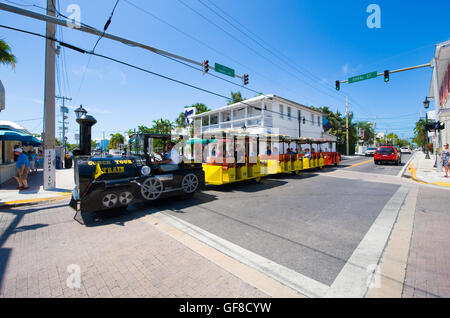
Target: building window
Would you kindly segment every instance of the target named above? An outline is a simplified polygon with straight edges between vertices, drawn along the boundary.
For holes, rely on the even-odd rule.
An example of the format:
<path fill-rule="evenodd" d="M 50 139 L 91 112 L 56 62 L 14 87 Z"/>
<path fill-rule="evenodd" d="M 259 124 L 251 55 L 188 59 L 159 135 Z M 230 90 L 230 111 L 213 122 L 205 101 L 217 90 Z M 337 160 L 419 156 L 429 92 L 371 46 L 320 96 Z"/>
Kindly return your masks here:
<path fill-rule="evenodd" d="M 226 122 L 231 120 L 231 112 L 229 111 L 225 111 L 222 116 L 223 120 L 223 122 Z"/>
<path fill-rule="evenodd" d="M 311 125 L 314 125 L 314 114 L 311 114 Z"/>
<path fill-rule="evenodd" d="M 287 107 L 287 115 L 289 120 L 291 120 L 291 107 Z"/>
<path fill-rule="evenodd" d="M 209 124 L 214 125 L 218 124 L 218 116 L 217 114 L 215 115 L 211 115 L 210 119 L 211 123 Z"/>
<path fill-rule="evenodd" d="M 321 117 L 319 116 L 317 117 L 318 121 L 317 123 L 320 128 L 320 121 Z"/>
<path fill-rule="evenodd" d="M 283 119 L 284 119 L 284 106 L 280 104 L 279 106 L 280 118 Z"/>
<path fill-rule="evenodd" d="M 209 117 L 207 116 L 203 116 L 202 119 L 202 126 L 209 126 Z"/>

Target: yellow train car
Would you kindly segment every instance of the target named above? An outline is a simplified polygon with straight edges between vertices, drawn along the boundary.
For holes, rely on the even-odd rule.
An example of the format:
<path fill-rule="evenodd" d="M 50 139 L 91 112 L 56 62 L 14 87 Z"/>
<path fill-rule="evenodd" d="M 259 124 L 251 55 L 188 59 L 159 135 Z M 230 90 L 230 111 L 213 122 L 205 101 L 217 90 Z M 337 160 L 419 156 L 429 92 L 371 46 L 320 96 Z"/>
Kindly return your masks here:
<path fill-rule="evenodd" d="M 321 144 L 335 142 L 329 139 L 295 138 L 285 135 L 255 135 L 242 131 L 222 130 L 202 134 L 202 139 L 190 140 L 191 145 L 195 144 L 202 160 L 206 184 L 219 185 L 249 180 L 260 181 L 262 177 L 275 174 L 286 173 L 292 173 L 297 174 L 304 170 L 313 169 L 339 163 L 341 159 L 340 155 L 336 152 L 322 151 Z M 195 152 L 191 148 L 191 154 Z"/>

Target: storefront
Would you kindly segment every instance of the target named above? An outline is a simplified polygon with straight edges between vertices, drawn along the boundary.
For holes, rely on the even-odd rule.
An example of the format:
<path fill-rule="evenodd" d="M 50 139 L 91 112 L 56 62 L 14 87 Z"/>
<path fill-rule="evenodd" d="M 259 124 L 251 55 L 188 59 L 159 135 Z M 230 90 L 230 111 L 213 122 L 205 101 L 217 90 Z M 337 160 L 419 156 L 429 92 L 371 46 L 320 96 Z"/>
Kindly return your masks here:
<path fill-rule="evenodd" d="M 450 142 L 450 62 L 450 41 L 447 41 L 436 45 L 435 55 L 433 59 L 433 70 L 429 96 L 434 99 L 435 109 L 437 113 L 437 120 L 444 123 L 445 127 L 440 133 L 436 141 L 436 145 L 439 150 L 443 145 Z"/>
<path fill-rule="evenodd" d="M 2 121 L 0 124 L 0 184 L 10 179 L 15 175 L 16 171 L 14 152 L 14 148 L 21 147 L 26 151 L 30 151 L 35 147 L 41 146 L 41 142 L 35 137 L 27 132 L 26 130 L 14 123 Z"/>

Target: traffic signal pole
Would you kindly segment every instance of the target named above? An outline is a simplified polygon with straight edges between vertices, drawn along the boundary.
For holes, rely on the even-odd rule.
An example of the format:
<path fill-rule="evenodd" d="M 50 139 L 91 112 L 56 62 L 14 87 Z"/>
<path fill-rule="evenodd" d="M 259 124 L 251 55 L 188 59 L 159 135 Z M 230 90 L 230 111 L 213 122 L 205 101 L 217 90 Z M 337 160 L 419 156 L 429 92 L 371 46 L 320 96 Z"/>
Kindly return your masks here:
<path fill-rule="evenodd" d="M 426 64 L 425 64 L 409 67 L 399 69 L 391 71 L 387 71 L 389 75 L 390 74 L 396 73 L 400 72 L 407 71 L 420 68 L 428 67 L 432 67 L 432 63 L 428 63 Z M 341 81 L 336 81 L 336 88 L 340 87 L 339 84 L 342 83 L 348 83 L 348 80 L 345 80 Z M 377 77 L 380 76 L 385 76 L 385 72 L 381 73 L 377 73 Z M 336 89 L 338 90 L 340 89 Z"/>
<path fill-rule="evenodd" d="M 348 102 L 348 96 L 346 96 L 346 154 L 348 157 L 349 153 L 349 119 Z"/>

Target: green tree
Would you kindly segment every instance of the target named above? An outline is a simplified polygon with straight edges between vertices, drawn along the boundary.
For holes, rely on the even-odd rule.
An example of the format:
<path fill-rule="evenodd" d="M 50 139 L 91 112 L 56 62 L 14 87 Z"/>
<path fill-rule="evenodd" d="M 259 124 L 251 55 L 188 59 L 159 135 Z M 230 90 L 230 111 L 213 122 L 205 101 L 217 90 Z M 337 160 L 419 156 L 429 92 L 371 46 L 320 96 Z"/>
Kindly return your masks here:
<path fill-rule="evenodd" d="M 372 124 L 369 122 L 363 121 L 359 121 L 361 122 L 356 123 L 356 127 L 362 129 L 364 132 L 364 142 L 368 144 L 372 144 L 374 143 L 375 135 Z"/>
<path fill-rule="evenodd" d="M 425 128 L 426 122 L 424 119 L 419 119 L 419 121 L 417 121 L 414 129 L 414 133 L 415 135 L 412 141 L 419 147 L 425 148 L 427 144 L 427 132 Z"/>
<path fill-rule="evenodd" d="M 118 149 L 119 145 L 118 147 L 119 144 L 124 144 L 125 142 L 125 138 L 121 133 L 118 133 L 114 134 L 110 134 L 111 137 L 108 145 L 107 150 L 114 149 Z"/>
<path fill-rule="evenodd" d="M 12 68 L 15 68 L 17 61 L 16 57 L 11 53 L 11 49 L 10 47 L 5 41 L 1 40 L 0 41 L 0 63 L 1 63 L 5 65 L 11 65 Z"/>
<path fill-rule="evenodd" d="M 232 104 L 237 103 L 244 100 L 244 98 L 242 96 L 241 92 L 238 91 L 236 92 L 231 91 L 231 100 L 228 104 L 228 105 Z"/>
<path fill-rule="evenodd" d="M 195 108 L 195 113 L 198 114 L 206 112 L 211 110 L 205 104 L 201 103 L 197 103 L 190 106 L 185 106 L 184 108 L 196 107 Z M 186 128 L 186 118 L 185 120 L 184 112 L 181 112 L 177 118 L 176 118 L 174 123 L 175 127 L 180 128 Z"/>
<path fill-rule="evenodd" d="M 92 151 L 94 148 L 95 150 L 97 146 L 97 142 L 94 140 L 92 140 L 91 143 L 91 147 Z"/>

